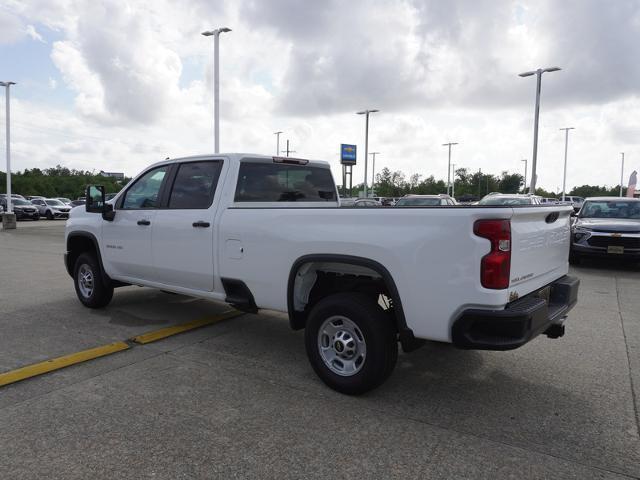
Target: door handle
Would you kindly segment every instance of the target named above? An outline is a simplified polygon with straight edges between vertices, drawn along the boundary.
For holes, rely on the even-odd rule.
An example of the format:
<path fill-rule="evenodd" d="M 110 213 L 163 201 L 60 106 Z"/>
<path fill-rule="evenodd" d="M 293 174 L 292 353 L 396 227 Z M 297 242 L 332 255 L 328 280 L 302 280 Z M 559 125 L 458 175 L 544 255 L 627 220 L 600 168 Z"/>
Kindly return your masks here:
<path fill-rule="evenodd" d="M 192 224 L 193 227 L 200 228 L 206 228 L 210 227 L 210 223 L 209 222 L 201 221 L 197 221 Z"/>
<path fill-rule="evenodd" d="M 150 225 L 152 223 L 148 220 L 144 219 L 137 221 L 137 225 L 146 226 Z"/>

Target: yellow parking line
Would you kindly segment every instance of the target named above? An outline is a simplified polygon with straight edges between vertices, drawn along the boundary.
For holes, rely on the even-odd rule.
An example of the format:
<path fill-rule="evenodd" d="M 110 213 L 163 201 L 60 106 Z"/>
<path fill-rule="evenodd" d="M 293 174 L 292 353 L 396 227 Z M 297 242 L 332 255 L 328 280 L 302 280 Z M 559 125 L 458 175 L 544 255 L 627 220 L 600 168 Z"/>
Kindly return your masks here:
<path fill-rule="evenodd" d="M 168 327 L 136 336 L 130 339 L 132 341 L 139 344 L 147 344 L 171 336 L 198 328 L 220 322 L 243 314 L 243 312 L 232 310 L 212 317 L 207 317 L 189 322 L 184 324 Z"/>
<path fill-rule="evenodd" d="M 15 370 L 0 374 L 0 387 L 39 375 L 67 367 L 76 364 L 101 357 L 131 348 L 126 342 L 116 342 L 110 344 L 82 351 L 67 355 L 55 358 L 42 362 L 26 366 Z"/>

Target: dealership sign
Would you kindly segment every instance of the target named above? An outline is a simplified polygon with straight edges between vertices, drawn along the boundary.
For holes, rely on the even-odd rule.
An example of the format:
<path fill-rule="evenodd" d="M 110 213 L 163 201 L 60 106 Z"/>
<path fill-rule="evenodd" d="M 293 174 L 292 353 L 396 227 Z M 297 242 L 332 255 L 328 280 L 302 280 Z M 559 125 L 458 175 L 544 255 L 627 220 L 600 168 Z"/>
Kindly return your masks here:
<path fill-rule="evenodd" d="M 347 165 L 356 165 L 356 145 L 341 144 L 341 163 Z"/>

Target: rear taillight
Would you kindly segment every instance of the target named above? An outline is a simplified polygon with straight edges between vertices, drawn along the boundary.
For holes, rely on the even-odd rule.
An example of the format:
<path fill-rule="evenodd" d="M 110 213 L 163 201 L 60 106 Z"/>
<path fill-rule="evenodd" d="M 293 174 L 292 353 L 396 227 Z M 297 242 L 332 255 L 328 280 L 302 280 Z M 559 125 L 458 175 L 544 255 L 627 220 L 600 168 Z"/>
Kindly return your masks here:
<path fill-rule="evenodd" d="M 484 288 L 493 289 L 506 289 L 509 285 L 511 250 L 511 233 L 509 220 L 477 220 L 474 225 L 474 231 L 475 235 L 488 239 L 491 243 L 491 251 L 481 259 L 481 283 Z"/>

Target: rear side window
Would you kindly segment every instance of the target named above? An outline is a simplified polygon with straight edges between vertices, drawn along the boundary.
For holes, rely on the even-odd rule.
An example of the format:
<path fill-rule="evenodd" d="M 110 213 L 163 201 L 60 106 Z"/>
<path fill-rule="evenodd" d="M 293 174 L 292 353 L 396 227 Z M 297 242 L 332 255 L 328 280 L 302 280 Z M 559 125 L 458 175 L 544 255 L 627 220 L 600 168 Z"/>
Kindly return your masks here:
<path fill-rule="evenodd" d="M 303 165 L 272 164 L 264 163 L 241 163 L 235 197 L 235 202 L 324 202 L 337 201 L 334 183 L 329 169 Z"/>
<path fill-rule="evenodd" d="M 201 162 L 192 162 L 180 164 L 173 186 L 170 197 L 168 207 L 172 209 L 204 209 L 209 208 L 212 204 L 222 165 L 222 161 L 205 161 Z"/>

